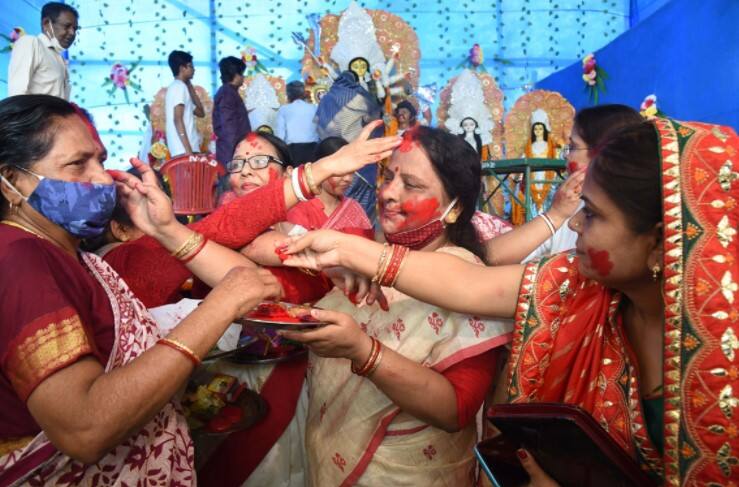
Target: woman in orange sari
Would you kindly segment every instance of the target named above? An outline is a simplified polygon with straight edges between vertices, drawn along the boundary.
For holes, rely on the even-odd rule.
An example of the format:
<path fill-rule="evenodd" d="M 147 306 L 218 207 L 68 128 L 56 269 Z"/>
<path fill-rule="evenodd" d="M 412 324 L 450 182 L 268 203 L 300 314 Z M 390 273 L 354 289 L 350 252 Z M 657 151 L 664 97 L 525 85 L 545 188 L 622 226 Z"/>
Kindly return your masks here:
<path fill-rule="evenodd" d="M 397 278 L 396 288 L 419 299 L 461 312 L 515 318 L 514 340 L 508 366 L 508 399 L 513 402 L 560 402 L 576 404 L 588 411 L 623 449 L 655 477 L 670 485 L 726 485 L 739 474 L 739 442 L 734 419 L 739 401 L 734 394 L 739 385 L 736 362 L 739 343 L 736 333 L 737 253 L 737 213 L 734 208 L 739 194 L 739 177 L 730 160 L 739 152 L 739 139 L 731 128 L 661 119 L 627 127 L 612 136 L 591 163 L 582 190 L 585 206 L 569 223 L 578 234 L 576 252 L 558 255 L 522 266 L 479 268 L 445 255 L 410 251 Z M 351 237 L 322 231 L 312 233 L 289 245 L 288 252 L 311 249 L 285 263 L 320 266 L 340 264 L 366 275 L 374 275 L 382 246 Z M 556 485 L 525 451 L 518 452 L 535 485 Z"/>

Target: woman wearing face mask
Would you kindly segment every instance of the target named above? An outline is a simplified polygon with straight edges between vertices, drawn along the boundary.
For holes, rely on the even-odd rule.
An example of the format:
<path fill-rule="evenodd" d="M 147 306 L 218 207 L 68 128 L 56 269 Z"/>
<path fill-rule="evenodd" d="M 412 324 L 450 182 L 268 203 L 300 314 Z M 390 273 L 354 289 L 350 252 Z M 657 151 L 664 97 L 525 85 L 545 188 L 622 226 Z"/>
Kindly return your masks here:
<path fill-rule="evenodd" d="M 194 484 L 192 443 L 173 396 L 228 325 L 235 318 L 266 297 L 276 295 L 280 290 L 270 273 L 237 267 L 246 263 L 241 255 L 207 240 L 176 222 L 168 198 L 157 188 L 154 173 L 142 165 L 144 182 L 124 173 L 115 173 L 117 184 L 103 168 L 104 148 L 92 135 L 84 118 L 68 101 L 45 95 L 23 95 L 0 101 L 0 179 L 2 222 L 0 229 L 0 314 L 1 398 L 4 412 L 0 421 L 0 484 L 87 484 L 98 478 L 107 483 L 137 483 L 145 479 L 150 468 L 156 468 L 166 483 Z M 97 236 L 105 229 L 116 202 L 116 188 L 136 225 L 149 234 L 215 288 L 201 306 L 162 338 L 147 311 L 111 268 L 94 255 L 78 252 L 79 239 Z M 132 455 L 140 455 L 140 462 L 131 462 Z"/>
<path fill-rule="evenodd" d="M 0 350 L 2 373 L 0 392 L 5 413 L 0 421 L 0 483 L 54 484 L 58 481 L 87 484 L 97 478 L 106 483 L 138 483 L 155 467 L 162 483 L 194 484 L 192 443 L 173 396 L 232 320 L 267 297 L 280 295 L 279 284 L 269 272 L 243 268 L 251 265 L 242 255 L 208 240 L 203 234 L 176 223 L 168 198 L 158 188 L 154 174 L 147 166 L 137 163 L 145 182 L 116 171 L 116 186 L 101 164 L 106 152 L 85 118 L 71 105 L 58 98 L 41 95 L 25 95 L 0 101 L 0 187 L 3 197 L 0 230 L 0 307 L 4 321 L 0 327 Z M 93 255 L 77 252 L 80 239 L 98 236 L 105 228 L 115 204 L 116 189 L 129 215 L 139 229 L 156 238 L 163 247 L 213 289 L 201 305 L 163 338 L 146 309 L 112 269 Z M 288 182 L 286 204 L 297 200 Z M 142 462 L 130 462 L 133 455 Z"/>
<path fill-rule="evenodd" d="M 41 9 L 41 33 L 37 36 L 24 35 L 14 44 L 8 69 L 8 95 L 31 94 L 48 94 L 69 100 L 70 95 L 70 85 L 66 62 L 62 56 L 64 51 L 70 47 L 74 41 L 78 30 L 78 12 L 72 7 L 60 2 L 48 2 Z"/>
<path fill-rule="evenodd" d="M 610 136 L 590 163 L 583 189 L 584 208 L 568 223 L 578 235 L 576 250 L 526 265 L 481 268 L 439 253 L 411 252 L 396 279 L 397 289 L 448 308 L 489 316 L 515 317 L 516 324 L 505 393 L 511 402 L 561 402 L 579 405 L 603 425 L 614 441 L 664 485 L 727 485 L 736 475 L 739 437 L 734 434 L 735 392 L 739 386 L 735 369 L 739 344 L 735 330 L 737 286 L 737 214 L 733 202 L 739 198 L 738 176 L 728 157 L 739 152 L 739 138 L 730 127 L 659 119 L 625 127 Z M 319 231 L 307 235 L 287 252 L 309 247 L 315 254 L 285 262 L 291 264 L 343 265 L 372 276 L 383 253 L 380 245 L 350 236 Z M 556 486 L 526 450 L 517 452 L 534 486 Z M 375 374 L 393 365 L 382 360 Z"/>
<path fill-rule="evenodd" d="M 477 438 L 474 418 L 491 383 L 498 349 L 510 340 L 510 324 L 450 312 L 421 302 L 386 287 L 389 309 L 383 310 L 376 304 L 355 306 L 340 290 L 334 290 L 316 304 L 326 311 L 315 311 L 316 318 L 330 323 L 320 330 L 303 333 L 284 333 L 285 337 L 307 344 L 312 351 L 308 379 L 309 406 L 306 429 L 306 445 L 309 485 L 432 485 L 473 485 L 475 466 L 471 450 Z M 378 193 L 381 226 L 388 242 L 405 245 L 426 254 L 448 254 L 479 265 L 482 251 L 470 221 L 480 189 L 480 164 L 478 154 L 461 139 L 438 129 L 419 127 L 406 134 L 400 147 L 391 158 Z M 400 255 L 391 254 L 391 247 L 382 245 L 389 265 L 375 281 L 385 286 L 391 285 Z"/>

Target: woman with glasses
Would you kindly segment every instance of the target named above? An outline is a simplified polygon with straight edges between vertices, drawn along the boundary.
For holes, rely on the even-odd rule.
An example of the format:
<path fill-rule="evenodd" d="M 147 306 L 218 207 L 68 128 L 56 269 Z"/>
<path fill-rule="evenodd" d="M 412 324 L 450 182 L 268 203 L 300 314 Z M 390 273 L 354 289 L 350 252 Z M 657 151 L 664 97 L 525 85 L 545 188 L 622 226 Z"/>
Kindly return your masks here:
<path fill-rule="evenodd" d="M 579 170 L 586 169 L 591 161 L 596 155 L 599 145 L 605 140 L 608 133 L 635 122 L 640 122 L 641 118 L 637 112 L 628 106 L 616 104 L 591 107 L 581 110 L 576 115 L 569 143 L 562 148 L 561 156 L 567 160 L 567 171 L 572 174 Z M 527 256 L 524 261 L 551 255 L 574 248 L 578 235 L 568 227 L 568 218 L 562 221 L 553 221 L 554 234 Z M 583 207 L 581 202 L 576 211 Z"/>

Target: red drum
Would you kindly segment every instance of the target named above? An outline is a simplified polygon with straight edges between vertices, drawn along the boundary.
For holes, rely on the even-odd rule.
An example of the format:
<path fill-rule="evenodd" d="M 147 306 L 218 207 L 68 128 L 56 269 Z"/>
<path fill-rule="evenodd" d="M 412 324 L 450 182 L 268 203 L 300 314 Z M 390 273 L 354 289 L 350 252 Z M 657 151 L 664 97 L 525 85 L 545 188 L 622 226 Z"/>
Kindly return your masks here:
<path fill-rule="evenodd" d="M 175 214 L 182 215 L 193 215 L 206 214 L 212 212 L 216 206 L 215 190 L 218 177 L 225 175 L 225 170 L 217 161 L 212 154 L 197 153 L 190 155 L 183 155 L 172 158 L 161 167 L 161 172 L 170 186 Z"/>

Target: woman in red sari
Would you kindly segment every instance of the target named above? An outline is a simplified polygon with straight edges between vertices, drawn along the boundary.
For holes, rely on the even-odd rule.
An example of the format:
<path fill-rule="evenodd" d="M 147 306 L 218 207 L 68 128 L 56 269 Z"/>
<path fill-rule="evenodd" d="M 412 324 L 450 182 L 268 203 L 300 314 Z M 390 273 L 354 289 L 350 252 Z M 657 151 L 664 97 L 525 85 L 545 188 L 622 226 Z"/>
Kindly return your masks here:
<path fill-rule="evenodd" d="M 43 95 L 21 95 L 0 101 L 0 209 L 3 218 L 0 227 L 0 402 L 4 406 L 0 422 L 0 485 L 132 485 L 150 479 L 170 485 L 194 485 L 192 444 L 175 396 L 200 359 L 209 350 L 233 319 L 262 300 L 279 292 L 271 274 L 237 267 L 246 263 L 241 255 L 207 240 L 176 222 L 168 198 L 157 188 L 154 173 L 145 167 L 144 182 L 124 174 L 104 172 L 102 165 L 106 151 L 76 107 L 59 98 Z M 156 237 L 163 246 L 183 260 L 215 288 L 202 305 L 178 324 L 166 337 L 162 337 L 150 315 L 117 274 L 96 256 L 78 251 L 79 240 L 101 234 L 115 205 L 116 191 L 139 228 Z"/>
<path fill-rule="evenodd" d="M 582 190 L 585 206 L 569 223 L 578 236 L 576 252 L 557 255 L 522 266 L 479 268 L 449 256 L 412 251 L 404 262 L 395 287 L 419 299 L 462 312 L 515 318 L 516 323 L 506 391 L 511 402 L 560 402 L 576 404 L 588 411 L 643 468 L 669 485 L 727 485 L 739 474 L 739 442 L 734 417 L 739 400 L 733 395 L 739 386 L 736 363 L 739 344 L 735 330 L 737 281 L 737 214 L 735 207 L 739 194 L 739 177 L 730 160 L 739 152 L 739 138 L 730 128 L 662 119 L 625 128 L 612 136 L 591 163 Z M 319 266 L 339 264 L 373 276 L 383 247 L 348 236 L 320 231 L 291 244 L 288 253 L 307 248 L 312 250 L 285 263 Z M 525 451 L 518 452 L 535 485 L 555 485 Z"/>

